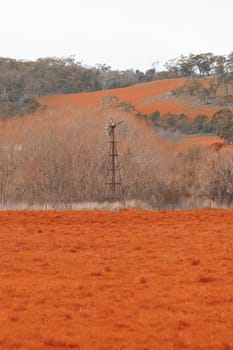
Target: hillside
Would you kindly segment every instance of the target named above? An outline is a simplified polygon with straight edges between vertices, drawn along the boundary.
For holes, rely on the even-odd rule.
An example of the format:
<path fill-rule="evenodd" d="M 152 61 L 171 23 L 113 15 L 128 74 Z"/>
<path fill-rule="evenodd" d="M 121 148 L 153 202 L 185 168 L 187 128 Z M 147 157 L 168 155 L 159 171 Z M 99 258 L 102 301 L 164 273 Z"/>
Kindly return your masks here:
<path fill-rule="evenodd" d="M 207 106 L 203 104 L 197 103 L 190 105 L 190 99 L 184 96 L 182 97 L 173 96 L 172 91 L 180 88 L 188 78 L 180 78 L 174 79 L 158 80 L 146 83 L 138 84 L 124 88 L 112 89 L 100 91 L 83 93 L 46 96 L 39 99 L 39 102 L 48 106 L 49 107 L 55 107 L 68 106 L 73 107 L 94 106 L 102 102 L 100 101 L 107 96 L 116 96 L 121 101 L 128 102 L 132 104 L 140 113 L 150 114 L 158 110 L 161 114 L 171 113 L 178 114 L 184 113 L 190 117 L 194 117 L 199 114 L 202 114 L 210 116 L 219 109 L 215 107 Z"/>
<path fill-rule="evenodd" d="M 223 144 L 223 142 L 218 136 L 214 135 L 197 135 L 199 136 L 193 135 L 187 135 L 189 136 L 182 137 L 173 143 L 176 145 L 176 150 L 181 152 L 190 150 L 191 149 L 196 146 L 208 147 L 212 147 Z"/>
<path fill-rule="evenodd" d="M 0 57 L 0 116 L 8 117 L 19 114 L 23 115 L 34 111 L 39 108 L 36 99 L 40 97 L 61 94 L 73 94 L 100 91 L 109 90 L 107 94 L 112 94 L 124 101 L 130 102 L 142 113 L 152 113 L 158 110 L 163 114 L 168 112 L 177 114 L 184 113 L 192 117 L 198 114 L 210 114 L 214 111 L 204 106 L 213 107 L 219 104 L 209 100 L 210 94 L 215 97 L 216 90 L 221 85 L 225 87 L 226 94 L 232 101 L 233 61 L 233 52 L 223 56 L 207 53 L 185 56 L 170 60 L 163 65 L 165 69 L 159 70 L 151 68 L 142 73 L 139 69 L 114 70 L 106 64 L 97 64 L 93 67 L 83 64 L 73 56 L 60 58 L 56 57 L 39 58 L 35 61 L 31 61 Z M 182 81 L 186 82 L 195 80 L 194 86 L 197 90 L 188 92 L 189 96 L 199 95 L 197 99 L 178 98 L 171 98 L 171 92 L 181 87 Z M 111 89 L 119 89 L 133 86 L 122 93 Z M 211 86 L 206 88 L 202 82 L 209 81 L 212 79 Z M 101 92 L 92 95 L 91 99 L 98 100 Z M 152 82 L 151 84 L 138 86 L 147 82 Z M 79 98 L 86 100 L 82 94 Z M 85 101 L 78 101 L 82 105 Z"/>

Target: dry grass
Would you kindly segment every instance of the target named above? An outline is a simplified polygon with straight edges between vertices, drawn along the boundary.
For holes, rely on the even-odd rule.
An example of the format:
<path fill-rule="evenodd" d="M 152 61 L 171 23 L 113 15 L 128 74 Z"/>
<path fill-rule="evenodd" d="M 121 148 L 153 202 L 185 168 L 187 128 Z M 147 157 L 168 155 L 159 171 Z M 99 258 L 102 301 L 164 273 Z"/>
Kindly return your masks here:
<path fill-rule="evenodd" d="M 81 108 L 56 106 L 25 117 L 14 118 L 0 122 L 0 204 L 1 208 L 21 208 L 42 209 L 65 208 L 96 207 L 87 203 L 97 203 L 98 208 L 103 208 L 107 195 L 105 186 L 108 163 L 109 141 L 104 133 L 104 122 L 111 117 L 116 120 L 126 120 L 117 130 L 118 147 L 123 184 L 124 195 L 125 201 L 138 201 L 137 207 L 160 209 L 173 209 L 201 208 L 206 205 L 203 197 L 210 198 L 214 207 L 231 206 L 229 199 L 229 187 L 226 179 L 220 179 L 220 167 L 231 166 L 231 154 L 224 155 L 225 163 L 219 158 L 219 154 L 206 146 L 219 140 L 213 137 L 187 138 L 185 142 L 175 146 L 156 133 L 152 127 L 129 113 L 124 113 L 113 109 L 97 107 Z M 205 147 L 190 149 L 193 144 L 205 144 Z M 188 152 L 179 152 L 184 150 Z"/>
<path fill-rule="evenodd" d="M 118 147 L 122 175 L 124 179 L 123 185 L 127 200 L 138 200 L 146 203 L 145 188 L 149 194 L 149 187 L 157 180 L 164 176 L 174 153 L 171 147 L 151 128 L 143 122 L 128 114 L 111 110 L 103 110 L 99 108 L 90 108 L 84 109 L 66 108 L 50 109 L 22 118 L 15 118 L 2 122 L 0 133 L 1 144 L 0 155 L 1 162 L 0 169 L 2 175 L 0 179 L 0 203 L 2 207 L 26 203 L 29 208 L 46 206 L 54 208 L 65 202 L 66 207 L 71 207 L 72 203 L 102 202 L 108 197 L 105 184 L 109 159 L 109 141 L 104 132 L 104 125 L 107 118 L 112 117 L 117 121 L 123 118 L 125 122 L 117 130 Z"/>

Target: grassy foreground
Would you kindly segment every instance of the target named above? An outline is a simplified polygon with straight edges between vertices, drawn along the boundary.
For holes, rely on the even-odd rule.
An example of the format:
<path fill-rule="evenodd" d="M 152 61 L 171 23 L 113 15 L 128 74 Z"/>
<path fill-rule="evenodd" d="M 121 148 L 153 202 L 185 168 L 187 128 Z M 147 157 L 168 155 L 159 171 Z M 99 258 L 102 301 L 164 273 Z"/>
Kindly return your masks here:
<path fill-rule="evenodd" d="M 130 349 L 134 350 L 151 349 L 203 349 L 224 350 L 233 348 L 233 275 L 232 234 L 233 218 L 232 211 L 217 210 L 207 211 L 154 212 L 150 211 L 129 210 L 120 212 L 100 211 L 8 211 L 0 212 L 0 304 L 0 348 L 5 350 L 12 349 L 28 349 L 32 350 L 47 349 L 114 349 Z"/>

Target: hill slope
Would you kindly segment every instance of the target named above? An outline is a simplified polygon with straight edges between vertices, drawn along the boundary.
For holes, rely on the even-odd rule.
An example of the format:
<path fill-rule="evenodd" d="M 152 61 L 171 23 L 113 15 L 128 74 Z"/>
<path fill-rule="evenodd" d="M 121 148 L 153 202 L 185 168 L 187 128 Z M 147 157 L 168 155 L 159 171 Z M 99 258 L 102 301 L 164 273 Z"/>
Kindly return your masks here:
<path fill-rule="evenodd" d="M 170 113 L 179 114 L 184 113 L 191 117 L 193 117 L 199 114 L 203 114 L 211 116 L 218 108 L 201 105 L 197 103 L 190 105 L 189 100 L 183 97 L 182 99 L 178 97 L 173 96 L 171 91 L 180 88 L 184 83 L 186 79 L 182 78 L 177 79 L 159 80 L 156 81 L 134 85 L 126 88 L 112 89 L 94 92 L 72 94 L 56 95 L 48 96 L 40 98 L 39 102 L 50 107 L 73 106 L 93 106 L 101 102 L 102 99 L 107 96 L 115 96 L 122 101 L 129 102 L 138 110 L 142 113 L 149 114 L 158 111 L 162 114 Z"/>

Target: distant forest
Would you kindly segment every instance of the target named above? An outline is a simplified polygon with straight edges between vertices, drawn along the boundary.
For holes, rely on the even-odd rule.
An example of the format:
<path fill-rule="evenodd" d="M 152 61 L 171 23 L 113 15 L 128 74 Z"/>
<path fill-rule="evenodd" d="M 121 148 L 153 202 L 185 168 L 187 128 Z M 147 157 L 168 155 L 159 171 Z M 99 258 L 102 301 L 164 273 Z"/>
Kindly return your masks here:
<path fill-rule="evenodd" d="M 164 70 L 158 71 L 154 68 L 150 68 L 144 72 L 130 69 L 122 71 L 116 70 L 112 70 L 111 67 L 105 64 L 92 67 L 84 65 L 76 60 L 73 56 L 66 58 L 41 58 L 35 61 L 18 60 L 9 58 L 0 58 L 0 116 L 10 116 L 16 114 L 22 114 L 33 111 L 41 105 L 35 99 L 40 96 L 54 94 L 64 94 L 93 91 L 125 87 L 135 84 L 156 80 L 185 77 L 203 77 L 211 75 L 219 75 L 223 81 L 232 81 L 233 71 L 233 52 L 227 55 L 214 55 L 213 53 L 193 54 L 170 60 L 164 64 Z"/>

